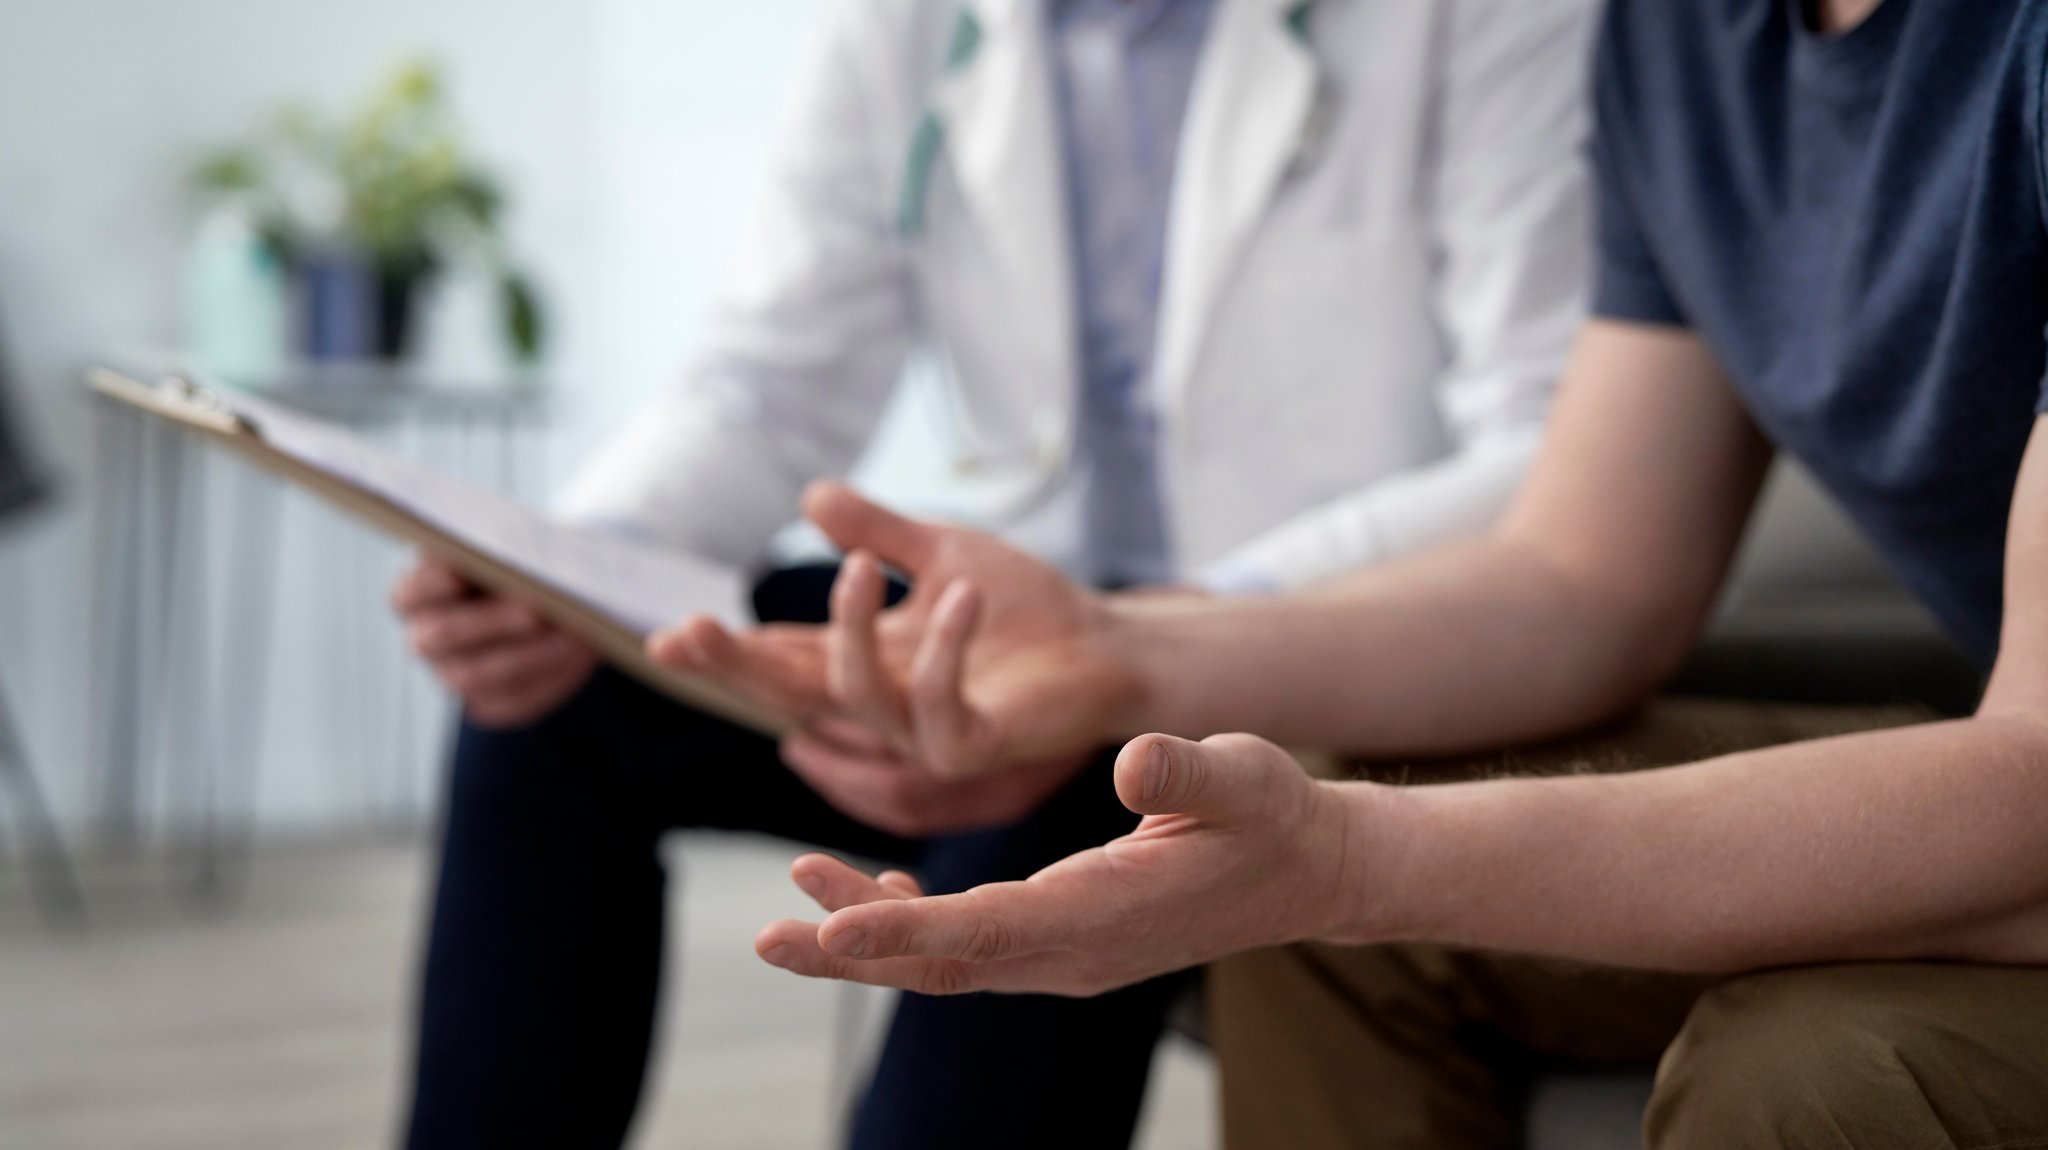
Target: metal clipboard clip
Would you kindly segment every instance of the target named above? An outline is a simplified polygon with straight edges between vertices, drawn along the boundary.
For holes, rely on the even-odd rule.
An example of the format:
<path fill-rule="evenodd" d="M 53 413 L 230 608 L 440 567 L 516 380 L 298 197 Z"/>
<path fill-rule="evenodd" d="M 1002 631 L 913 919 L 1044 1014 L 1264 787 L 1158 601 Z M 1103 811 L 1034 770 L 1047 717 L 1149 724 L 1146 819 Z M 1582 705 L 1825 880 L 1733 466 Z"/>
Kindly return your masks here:
<path fill-rule="evenodd" d="M 260 437 L 259 430 L 253 421 L 220 398 L 218 394 L 181 373 L 174 373 L 165 377 L 158 385 L 158 392 L 165 399 L 191 412 L 218 430 Z"/>

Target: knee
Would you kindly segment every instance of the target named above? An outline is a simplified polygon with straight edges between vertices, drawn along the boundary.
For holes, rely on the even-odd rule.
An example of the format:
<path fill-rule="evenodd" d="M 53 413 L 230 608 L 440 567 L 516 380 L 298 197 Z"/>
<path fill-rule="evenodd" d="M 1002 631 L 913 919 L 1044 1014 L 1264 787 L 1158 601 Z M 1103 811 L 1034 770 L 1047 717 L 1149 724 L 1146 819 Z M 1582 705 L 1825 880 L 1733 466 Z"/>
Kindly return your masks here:
<path fill-rule="evenodd" d="M 449 802 L 454 808 L 521 802 L 571 789 L 583 790 L 606 774 L 607 762 L 606 673 L 600 672 L 583 690 L 535 722 L 516 728 L 483 727 L 464 717 L 459 726 L 450 765 Z"/>
<path fill-rule="evenodd" d="M 1902 1056 L 1920 1027 L 1912 1011 L 1900 1009 L 1884 990 L 1880 967 L 1819 967 L 1767 972 L 1735 979 L 1713 988 L 1699 999 L 1662 1061 L 1645 1123 L 1645 1144 L 1653 1150 L 1668 1150 L 1905 1145 L 1916 1135 L 1899 1116 L 1925 1110 L 1927 1102 Z"/>
<path fill-rule="evenodd" d="M 547 773 L 560 759 L 550 749 L 564 740 L 550 729 L 562 725 L 558 714 L 525 727 L 508 729 L 479 726 L 464 716 L 459 723 L 450 768 L 451 799 L 457 802 L 474 801 L 508 788 L 530 784 L 536 777 Z"/>

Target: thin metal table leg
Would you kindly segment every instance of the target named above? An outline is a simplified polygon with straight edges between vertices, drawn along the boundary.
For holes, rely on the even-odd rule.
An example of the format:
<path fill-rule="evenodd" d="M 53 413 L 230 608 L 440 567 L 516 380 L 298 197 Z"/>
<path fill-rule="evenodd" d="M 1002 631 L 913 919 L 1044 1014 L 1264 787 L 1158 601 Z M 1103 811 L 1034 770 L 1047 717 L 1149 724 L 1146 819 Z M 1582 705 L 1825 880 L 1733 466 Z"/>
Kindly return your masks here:
<path fill-rule="evenodd" d="M 145 490 L 143 448 L 147 432 L 140 416 L 118 410 L 111 402 L 102 400 L 94 405 L 95 461 L 102 478 L 95 501 L 94 620 L 94 695 L 87 749 L 101 832 L 112 847 L 132 848 L 139 839 L 143 621 L 141 613 L 144 524 L 141 507 Z"/>
<path fill-rule="evenodd" d="M 163 571 L 155 584 L 162 645 L 157 656 L 157 728 L 164 743 L 167 812 L 190 837 L 173 839 L 176 846 L 191 848 L 193 893 L 208 899 L 220 894 L 216 810 L 218 803 L 220 749 L 213 737 L 218 667 L 214 658 L 210 530 L 210 453 L 179 450 L 163 461 L 166 501 L 160 526 L 168 533 L 158 542 Z"/>
<path fill-rule="evenodd" d="M 146 766 L 168 762 L 164 753 L 174 709 L 171 695 L 178 680 L 169 661 L 176 613 L 170 585 L 175 581 L 181 521 L 183 447 L 180 434 L 139 419 L 134 455 L 134 501 L 129 528 L 134 553 L 121 565 L 129 569 L 117 632 L 115 682 L 109 698 L 108 720 L 118 736 L 111 740 L 103 818 L 116 845 L 130 849 L 141 842 L 147 794 L 143 779 Z"/>
<path fill-rule="evenodd" d="M 174 664 L 181 612 L 179 593 L 195 586 L 193 581 L 181 579 L 181 557 L 192 553 L 184 547 L 186 454 L 182 432 L 151 426 L 149 462 L 154 472 L 150 513 L 146 521 L 149 536 L 140 596 L 144 640 L 148 650 L 142 661 L 145 669 L 144 730 L 158 740 L 157 747 L 177 749 L 179 710 L 176 690 L 182 678 Z"/>
<path fill-rule="evenodd" d="M 415 734 L 415 665 L 401 631 L 396 632 L 396 641 L 389 644 L 391 681 L 394 686 L 392 715 L 394 739 L 391 773 L 397 820 L 408 828 L 419 819 L 424 806 L 417 783 L 420 775 Z M 410 458 L 428 460 L 427 429 L 416 421 L 400 419 L 394 429 L 401 453 Z M 400 559 L 401 566 L 409 563 L 410 559 Z"/>
<path fill-rule="evenodd" d="M 15 793 L 33 890 L 49 921 L 75 925 L 86 920 L 87 906 L 82 886 L 28 756 L 26 745 L 7 703 L 4 691 L 0 691 L 0 767 Z"/>
<path fill-rule="evenodd" d="M 344 712 L 350 717 L 346 761 L 353 764 L 353 773 L 360 785 L 363 816 L 380 832 L 384 829 L 385 802 L 376 761 L 380 753 L 376 736 L 378 702 L 371 680 L 375 644 L 365 627 L 350 627 L 340 648 L 345 697 Z M 365 590 L 373 580 L 375 542 L 368 532 L 337 518 L 342 527 L 336 539 L 341 552 L 337 565 L 342 573 L 342 584 L 351 610 L 363 609 Z"/>
<path fill-rule="evenodd" d="M 226 574 L 227 614 L 213 633 L 220 639 L 222 658 L 210 680 L 214 688 L 210 713 L 217 773 L 204 808 L 197 882 L 202 893 L 225 893 L 245 875 L 254 817 L 267 709 L 282 491 L 253 470 L 239 465 L 229 472 L 234 524 Z"/>

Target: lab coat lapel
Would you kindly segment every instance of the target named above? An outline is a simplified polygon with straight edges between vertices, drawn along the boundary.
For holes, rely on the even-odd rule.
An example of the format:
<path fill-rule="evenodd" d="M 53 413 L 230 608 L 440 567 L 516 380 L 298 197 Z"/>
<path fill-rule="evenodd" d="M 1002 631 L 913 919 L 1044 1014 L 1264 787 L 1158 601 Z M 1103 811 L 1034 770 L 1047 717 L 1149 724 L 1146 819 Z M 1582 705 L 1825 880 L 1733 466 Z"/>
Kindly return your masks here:
<path fill-rule="evenodd" d="M 945 123 L 946 149 L 963 194 L 1010 287 L 1015 310 L 1010 317 L 1031 360 L 1018 375 L 1041 389 L 1038 412 L 1070 418 L 1077 368 L 1071 249 L 1049 34 L 1043 0 L 970 0 L 968 7 L 980 23 L 981 43 L 968 65 L 942 79 L 935 95 L 936 110 Z M 1064 428 L 1040 439 L 1063 439 Z"/>
<path fill-rule="evenodd" d="M 1307 132 L 1319 82 L 1317 65 L 1302 37 L 1289 24 L 1301 0 L 1219 0 L 1188 109 L 1172 207 L 1153 388 L 1161 407 L 1176 405 L 1185 389 L 1226 282 L 1235 273 L 1250 238 Z"/>

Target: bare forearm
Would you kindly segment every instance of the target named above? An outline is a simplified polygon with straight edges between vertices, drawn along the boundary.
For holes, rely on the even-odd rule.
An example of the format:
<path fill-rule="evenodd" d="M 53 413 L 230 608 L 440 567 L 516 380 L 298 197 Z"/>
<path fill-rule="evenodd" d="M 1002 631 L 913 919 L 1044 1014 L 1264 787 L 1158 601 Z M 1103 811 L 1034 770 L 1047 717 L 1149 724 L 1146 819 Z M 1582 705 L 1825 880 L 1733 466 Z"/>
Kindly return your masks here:
<path fill-rule="evenodd" d="M 1993 717 L 1830 739 L 1634 775 L 1500 781 L 1403 790 L 1350 786 L 1362 827 L 1398 827 L 1393 837 L 1361 851 L 1378 873 L 1357 876 L 1356 939 L 1415 939 L 1553 955 L 1626 966 L 1715 971 L 1822 960 L 1948 958 L 2019 962 L 2048 962 L 2048 726 L 2030 718 Z"/>
<path fill-rule="evenodd" d="M 1478 749 L 1563 733 L 1615 714 L 1653 688 L 1681 658 L 1712 602 L 1768 462 L 1770 453 L 1701 343 L 1683 332 L 1595 321 L 1578 341 L 1542 453 L 1524 489 L 1491 535 L 1346 576 L 1314 594 L 1221 605 L 1121 603 L 1111 606 L 1110 632 L 1145 686 L 1125 735 L 1156 729 L 1191 735 L 1247 729 L 1293 745 L 1382 756 Z"/>
<path fill-rule="evenodd" d="M 1268 600 L 1135 599 L 1114 601 L 1109 609 L 1116 640 L 1147 686 L 1122 735 L 1158 730 L 1196 737 L 1224 731 L 1254 730 L 1287 744 L 1369 755 L 1448 753 L 1534 739 L 1575 729 L 1626 709 L 1657 683 L 1688 638 L 1685 626 L 1673 628 L 1672 642 L 1643 643 L 1650 626 L 1550 567 L 1540 553 L 1509 538 L 1488 537 L 1365 571 L 1311 594 Z"/>

